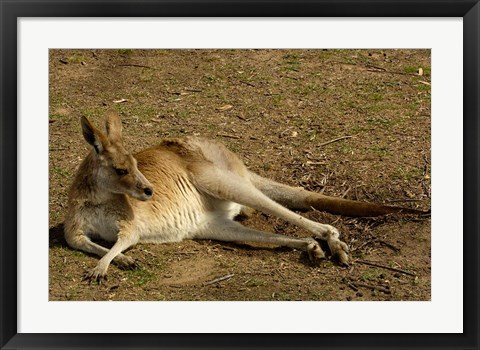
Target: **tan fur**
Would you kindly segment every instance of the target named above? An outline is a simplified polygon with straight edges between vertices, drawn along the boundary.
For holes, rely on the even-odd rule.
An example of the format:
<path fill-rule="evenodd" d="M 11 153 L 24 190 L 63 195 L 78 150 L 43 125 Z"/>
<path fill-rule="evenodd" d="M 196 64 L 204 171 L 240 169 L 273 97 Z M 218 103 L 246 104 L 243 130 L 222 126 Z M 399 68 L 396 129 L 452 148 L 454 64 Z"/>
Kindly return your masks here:
<path fill-rule="evenodd" d="M 226 241 L 246 241 L 271 243 L 307 251 L 312 261 L 324 258 L 324 253 L 315 238 L 297 238 L 263 232 L 248 228 L 233 220 L 235 216 L 252 208 L 284 219 L 313 233 L 314 237 L 327 241 L 331 253 L 342 264 L 348 264 L 347 245 L 339 239 L 339 232 L 332 226 L 312 221 L 286 208 L 305 210 L 315 208 L 349 214 L 382 214 L 390 211 L 389 207 L 336 199 L 274 182 L 251 172 L 237 156 L 219 143 L 201 138 L 190 137 L 164 140 L 157 146 L 144 150 L 133 156 L 124 149 L 121 134 L 121 121 L 115 113 L 108 113 L 106 120 L 106 133 L 99 131 L 85 118 L 81 118 L 84 137 L 93 148 L 80 166 L 69 193 L 68 210 L 65 223 L 65 239 L 71 247 L 102 257 L 96 267 L 87 274 L 87 279 L 99 281 L 106 278 L 108 266 L 112 260 L 123 268 L 135 267 L 135 261 L 121 252 L 140 242 L 171 242 L 186 239 L 210 239 Z M 99 237 L 116 243 L 109 250 L 92 241 L 91 237 Z"/>

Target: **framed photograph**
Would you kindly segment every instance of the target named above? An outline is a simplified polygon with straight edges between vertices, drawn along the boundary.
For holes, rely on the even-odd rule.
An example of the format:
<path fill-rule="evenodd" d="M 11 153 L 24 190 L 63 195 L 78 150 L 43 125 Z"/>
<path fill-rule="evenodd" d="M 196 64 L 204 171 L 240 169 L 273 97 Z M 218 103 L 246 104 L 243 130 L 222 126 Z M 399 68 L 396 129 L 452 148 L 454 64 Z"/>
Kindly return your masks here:
<path fill-rule="evenodd" d="M 478 349 L 478 121 L 479 1 L 369 2 L 315 1 L 295 2 L 162 1 L 140 2 L 35 1 L 27 3 L 2 2 L 1 189 L 1 348 L 263 348 L 427 348 Z"/>

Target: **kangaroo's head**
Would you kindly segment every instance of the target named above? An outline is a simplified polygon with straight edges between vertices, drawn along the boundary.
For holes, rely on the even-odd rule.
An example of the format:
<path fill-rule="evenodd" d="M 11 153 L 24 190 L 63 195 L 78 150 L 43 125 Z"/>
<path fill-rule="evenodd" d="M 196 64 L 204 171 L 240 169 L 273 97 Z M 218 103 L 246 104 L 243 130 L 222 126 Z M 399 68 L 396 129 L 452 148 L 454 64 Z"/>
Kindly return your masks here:
<path fill-rule="evenodd" d="M 101 132 L 92 125 L 86 117 L 82 117 L 81 122 L 84 139 L 91 145 L 95 151 L 93 155 L 96 160 L 94 170 L 94 174 L 97 185 L 102 189 L 113 193 L 126 194 L 134 198 L 145 201 L 153 197 L 153 189 L 151 184 L 137 168 L 137 161 L 130 153 L 126 151 L 123 145 L 122 134 L 122 125 L 120 119 L 116 113 L 108 112 L 106 118 L 106 133 Z"/>

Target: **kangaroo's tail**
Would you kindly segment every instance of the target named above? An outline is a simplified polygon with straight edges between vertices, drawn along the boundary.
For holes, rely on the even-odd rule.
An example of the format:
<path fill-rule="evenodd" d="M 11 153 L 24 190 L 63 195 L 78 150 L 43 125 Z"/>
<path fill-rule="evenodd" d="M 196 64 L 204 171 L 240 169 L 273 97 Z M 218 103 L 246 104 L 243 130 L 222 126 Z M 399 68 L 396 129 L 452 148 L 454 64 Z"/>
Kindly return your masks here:
<path fill-rule="evenodd" d="M 305 210 L 313 208 L 317 210 L 324 211 L 334 214 L 355 217 L 372 217 L 395 213 L 412 214 L 428 214 L 431 212 L 407 208 L 378 204 L 332 197 L 316 193 L 313 193 L 305 198 Z"/>

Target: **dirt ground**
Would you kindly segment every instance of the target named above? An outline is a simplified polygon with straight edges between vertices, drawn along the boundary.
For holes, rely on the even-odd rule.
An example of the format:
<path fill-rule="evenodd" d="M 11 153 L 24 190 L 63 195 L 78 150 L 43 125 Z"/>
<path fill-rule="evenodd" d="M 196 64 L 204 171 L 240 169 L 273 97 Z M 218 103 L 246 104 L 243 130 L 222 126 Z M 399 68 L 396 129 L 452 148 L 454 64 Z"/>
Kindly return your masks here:
<path fill-rule="evenodd" d="M 334 196 L 426 210 L 430 209 L 431 79 L 429 50 L 118 50 L 50 50 L 49 171 L 49 300 L 257 300 L 431 300 L 431 222 L 428 216 L 391 215 L 377 218 L 348 218 L 315 211 L 304 213 L 307 218 L 336 226 L 351 249 L 351 265 L 343 268 L 329 259 L 315 267 L 304 253 L 290 248 L 266 247 L 210 241 L 187 241 L 163 245 L 140 244 L 126 252 L 140 263 L 140 269 L 127 271 L 111 265 L 107 283 L 99 285 L 82 281 L 83 275 L 97 264 L 98 258 L 69 248 L 64 240 L 62 224 L 66 208 L 68 188 L 81 161 L 89 149 L 82 136 L 79 119 L 83 114 L 97 125 L 102 123 L 104 111 L 114 107 L 122 117 L 126 147 L 133 152 L 157 143 L 163 138 L 194 135 L 217 139 L 239 155 L 252 170 L 281 182 Z M 267 231 L 302 237 L 311 236 L 308 232 L 276 218 L 258 212 L 243 221 L 245 225 Z"/>

